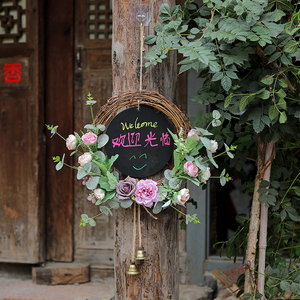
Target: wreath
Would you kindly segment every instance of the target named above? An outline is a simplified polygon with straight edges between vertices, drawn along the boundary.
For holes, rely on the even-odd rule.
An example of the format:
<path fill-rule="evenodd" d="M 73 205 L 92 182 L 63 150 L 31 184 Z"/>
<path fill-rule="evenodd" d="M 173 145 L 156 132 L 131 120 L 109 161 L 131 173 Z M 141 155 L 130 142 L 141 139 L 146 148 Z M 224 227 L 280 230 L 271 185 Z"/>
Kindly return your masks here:
<path fill-rule="evenodd" d="M 65 155 L 52 157 L 56 164 L 55 168 L 58 172 L 64 165 L 73 169 L 77 170 L 77 178 L 89 190 L 88 201 L 99 207 L 100 213 L 92 217 L 82 213 L 80 225 L 85 226 L 89 223 L 92 227 L 96 225 L 95 218 L 103 214 L 112 214 L 112 209 L 129 208 L 134 203 L 141 205 L 153 216 L 148 209 L 152 209 L 152 214 L 157 214 L 170 206 L 185 216 L 185 223 L 200 223 L 196 214 L 192 215 L 186 214 L 175 206 L 184 206 L 190 198 L 189 190 L 185 186 L 188 181 L 198 186 L 205 185 L 210 178 L 219 178 L 222 186 L 231 179 L 224 169 L 219 176 L 211 176 L 211 167 L 219 168 L 214 158 L 226 154 L 232 159 L 235 146 L 229 146 L 224 143 L 225 149 L 222 153 L 216 154 L 218 147 L 218 142 L 212 138 L 213 134 L 207 130 L 210 126 L 215 127 L 221 125 L 221 114 L 215 109 L 211 115 L 211 120 L 206 129 L 197 127 L 192 129 L 186 116 L 174 104 L 155 92 L 141 92 L 137 93 L 127 93 L 120 96 L 113 97 L 108 100 L 107 104 L 102 107 L 95 119 L 92 106 L 96 103 L 90 93 L 87 97 L 86 105 L 90 106 L 91 111 L 92 123 L 84 126 L 86 133 L 81 131 L 81 135 L 76 132 L 65 138 L 59 134 L 57 130 L 58 126 L 46 125 L 47 129 L 51 131 L 51 138 L 56 134 L 66 141 L 66 148 L 71 151 L 70 157 L 79 152 L 78 166 L 71 166 L 64 162 Z M 172 122 L 178 131 L 174 133 L 168 129 L 174 143 L 174 149 L 173 156 L 174 164 L 173 168 L 164 170 L 164 178 L 157 181 L 150 179 L 140 179 L 129 177 L 120 180 L 119 174 L 114 168 L 114 163 L 118 158 L 118 154 L 108 157 L 105 151 L 105 147 L 110 139 L 106 132 L 106 126 L 121 109 L 141 105 L 148 105 L 164 113 Z"/>

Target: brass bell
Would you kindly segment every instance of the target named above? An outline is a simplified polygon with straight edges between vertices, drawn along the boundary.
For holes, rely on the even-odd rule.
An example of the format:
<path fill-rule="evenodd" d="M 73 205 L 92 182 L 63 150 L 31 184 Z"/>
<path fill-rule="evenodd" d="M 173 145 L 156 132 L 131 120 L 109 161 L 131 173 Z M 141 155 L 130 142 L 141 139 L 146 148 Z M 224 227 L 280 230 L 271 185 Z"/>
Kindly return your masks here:
<path fill-rule="evenodd" d="M 134 262 L 132 262 L 129 267 L 128 271 L 126 271 L 126 274 L 131 275 L 138 275 L 139 273 L 136 266 Z"/>
<path fill-rule="evenodd" d="M 138 248 L 135 259 L 138 260 L 144 260 L 148 258 L 145 256 L 144 249 L 142 248 Z"/>

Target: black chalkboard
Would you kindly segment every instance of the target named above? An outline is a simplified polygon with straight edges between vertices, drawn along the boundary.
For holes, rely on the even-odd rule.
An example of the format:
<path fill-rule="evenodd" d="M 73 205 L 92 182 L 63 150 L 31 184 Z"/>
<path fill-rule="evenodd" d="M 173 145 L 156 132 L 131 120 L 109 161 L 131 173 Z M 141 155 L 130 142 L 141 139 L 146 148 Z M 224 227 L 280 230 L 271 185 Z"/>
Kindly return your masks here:
<path fill-rule="evenodd" d="M 173 141 L 167 129 L 171 127 L 164 115 L 153 108 L 148 106 L 140 106 L 139 109 L 135 107 L 127 109 L 119 113 L 109 124 L 106 132 L 109 137 L 109 141 L 105 148 L 106 153 L 108 157 L 119 153 L 119 156 L 114 164 L 115 168 L 124 174 L 137 178 L 143 178 L 154 174 L 163 169 L 171 157 L 173 152 Z"/>

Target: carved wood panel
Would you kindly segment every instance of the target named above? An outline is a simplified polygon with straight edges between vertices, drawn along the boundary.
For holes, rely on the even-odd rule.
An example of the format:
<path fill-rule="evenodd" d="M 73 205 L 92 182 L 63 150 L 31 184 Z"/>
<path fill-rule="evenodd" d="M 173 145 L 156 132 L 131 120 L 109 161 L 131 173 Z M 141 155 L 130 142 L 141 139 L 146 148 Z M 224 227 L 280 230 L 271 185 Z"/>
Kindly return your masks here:
<path fill-rule="evenodd" d="M 5 44 L 9 44 L 26 43 L 26 0 L 10 0 L 12 1 L 5 0 L 0 1 L 0 43 Z"/>
<path fill-rule="evenodd" d="M 87 29 L 87 33 L 88 39 L 93 40 L 103 40 L 112 38 L 112 0 L 88 0 L 87 3 L 88 8 Z"/>

